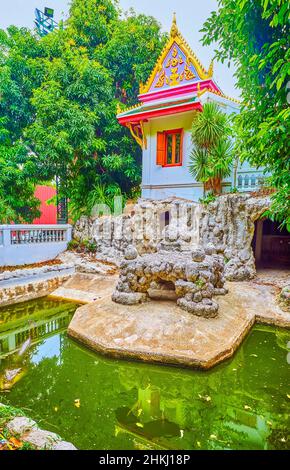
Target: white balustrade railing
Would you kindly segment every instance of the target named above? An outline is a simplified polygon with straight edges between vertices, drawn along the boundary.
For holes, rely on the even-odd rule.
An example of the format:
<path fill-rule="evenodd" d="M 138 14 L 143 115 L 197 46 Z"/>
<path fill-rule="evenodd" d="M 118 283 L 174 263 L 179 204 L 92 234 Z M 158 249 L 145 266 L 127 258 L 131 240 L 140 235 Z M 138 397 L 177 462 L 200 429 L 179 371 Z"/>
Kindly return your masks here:
<path fill-rule="evenodd" d="M 72 226 L 68 225 L 18 225 L 0 225 L 0 266 L 8 265 L 12 266 L 24 264 L 30 264 L 38 262 L 50 260 L 66 249 L 67 244 L 71 239 Z"/>
<path fill-rule="evenodd" d="M 237 187 L 239 191 L 245 192 L 250 191 L 254 191 L 262 187 L 265 180 L 265 176 L 263 173 L 259 172 L 244 172 L 242 173 L 238 173 L 237 178 Z"/>
<path fill-rule="evenodd" d="M 21 229 L 19 230 L 15 230 L 11 231 L 11 244 L 19 244 L 42 243 L 46 243 L 55 242 L 66 241 L 66 230 L 52 229 L 48 230 L 46 229 L 29 229 L 25 230 Z"/>

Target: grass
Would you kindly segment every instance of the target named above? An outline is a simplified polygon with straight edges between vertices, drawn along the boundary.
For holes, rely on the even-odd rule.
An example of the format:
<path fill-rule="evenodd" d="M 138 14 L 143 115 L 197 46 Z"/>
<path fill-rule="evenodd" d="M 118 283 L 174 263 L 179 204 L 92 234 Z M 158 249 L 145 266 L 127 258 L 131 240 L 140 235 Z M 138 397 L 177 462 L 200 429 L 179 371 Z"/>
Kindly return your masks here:
<path fill-rule="evenodd" d="M 24 414 L 22 410 L 11 406 L 9 405 L 0 404 L 0 426 L 2 426 L 8 421 L 14 417 L 19 416 L 24 416 Z"/>

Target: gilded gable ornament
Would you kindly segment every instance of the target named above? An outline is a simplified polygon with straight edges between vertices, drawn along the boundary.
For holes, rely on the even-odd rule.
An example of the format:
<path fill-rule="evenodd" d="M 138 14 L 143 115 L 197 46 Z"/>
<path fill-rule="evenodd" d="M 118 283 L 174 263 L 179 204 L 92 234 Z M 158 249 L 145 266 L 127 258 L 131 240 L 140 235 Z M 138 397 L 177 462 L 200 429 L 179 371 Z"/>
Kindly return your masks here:
<path fill-rule="evenodd" d="M 189 67 L 190 66 L 192 61 L 191 61 L 190 57 L 187 56 L 186 59 L 186 63 Z"/>
<path fill-rule="evenodd" d="M 190 58 L 187 56 L 185 62 L 176 45 L 175 44 L 171 51 L 170 57 L 168 59 L 165 64 L 165 68 L 161 72 L 155 85 L 155 88 L 162 88 L 166 84 L 170 86 L 174 86 L 178 85 L 185 80 L 188 81 L 197 77 L 190 68 Z M 170 69 L 170 75 L 167 76 L 166 69 Z M 184 63 L 184 68 L 180 70 L 180 68 Z"/>
<path fill-rule="evenodd" d="M 177 52 L 176 48 L 173 49 L 176 49 L 172 51 L 172 57 L 168 59 L 168 60 L 165 67 L 167 68 L 172 67 L 178 67 L 176 66 L 181 65 L 185 62 L 180 54 L 178 58 L 177 57 L 178 52 Z"/>
<path fill-rule="evenodd" d="M 195 75 L 186 64 L 184 70 L 185 75 L 185 79 L 188 80 L 190 80 L 196 77 Z"/>
<path fill-rule="evenodd" d="M 150 76 L 145 85 L 140 87 L 140 93 L 143 94 L 148 92 L 153 89 L 161 89 L 166 85 L 171 87 L 180 85 L 181 83 L 185 85 L 185 82 L 189 82 L 197 78 L 204 80 L 210 78 L 213 72 L 213 67 L 211 62 L 208 73 L 203 67 L 182 36 L 178 29 L 176 19 L 176 14 L 174 13 L 171 31 L 171 36 L 167 44 L 164 48 Z"/>
<path fill-rule="evenodd" d="M 179 84 L 179 78 L 180 76 L 178 72 L 178 67 L 173 67 L 172 69 L 171 67 L 170 84 L 171 86 L 175 86 Z"/>
<path fill-rule="evenodd" d="M 155 88 L 160 88 L 164 86 L 165 82 L 165 70 L 163 70 L 159 76 L 159 77 L 155 86 Z"/>

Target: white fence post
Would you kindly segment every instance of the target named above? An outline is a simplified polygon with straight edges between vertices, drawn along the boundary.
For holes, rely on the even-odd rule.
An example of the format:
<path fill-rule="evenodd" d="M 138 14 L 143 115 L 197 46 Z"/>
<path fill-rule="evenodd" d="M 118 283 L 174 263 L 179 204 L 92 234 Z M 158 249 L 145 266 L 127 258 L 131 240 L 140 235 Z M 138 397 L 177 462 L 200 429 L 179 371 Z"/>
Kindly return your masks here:
<path fill-rule="evenodd" d="M 67 229 L 67 233 L 66 231 L 67 237 L 67 242 L 69 243 L 72 239 L 72 226 L 69 226 Z"/>
<path fill-rule="evenodd" d="M 8 226 L 7 226 L 2 229 L 1 230 L 3 234 L 2 240 L 3 242 L 3 246 L 10 246 L 11 244 L 11 234 L 10 227 Z"/>

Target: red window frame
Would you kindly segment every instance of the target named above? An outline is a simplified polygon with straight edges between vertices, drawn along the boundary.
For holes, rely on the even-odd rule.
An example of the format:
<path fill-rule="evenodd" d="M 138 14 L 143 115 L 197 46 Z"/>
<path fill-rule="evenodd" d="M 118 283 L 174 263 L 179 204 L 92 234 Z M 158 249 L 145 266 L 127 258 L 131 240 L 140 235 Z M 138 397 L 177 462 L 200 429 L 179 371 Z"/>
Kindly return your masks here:
<path fill-rule="evenodd" d="M 165 138 L 165 155 L 163 167 L 167 167 L 182 166 L 183 154 L 183 130 L 181 127 L 180 129 L 176 129 L 165 131 L 164 130 Z M 176 138 L 172 140 L 173 149 L 172 150 L 173 163 L 167 163 L 168 156 L 167 151 L 168 153 L 168 136 L 170 135 L 177 136 L 175 135 L 180 134 L 180 160 L 177 164 L 175 161 L 176 155 L 175 151 L 176 147 Z"/>

